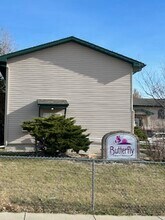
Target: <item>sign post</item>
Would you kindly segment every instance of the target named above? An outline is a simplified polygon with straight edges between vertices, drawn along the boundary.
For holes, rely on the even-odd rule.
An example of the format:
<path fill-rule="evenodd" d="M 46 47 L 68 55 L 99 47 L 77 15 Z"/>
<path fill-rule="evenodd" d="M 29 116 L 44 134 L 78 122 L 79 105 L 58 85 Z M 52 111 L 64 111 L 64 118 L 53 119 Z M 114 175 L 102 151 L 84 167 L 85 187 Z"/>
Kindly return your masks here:
<path fill-rule="evenodd" d="M 138 159 L 138 141 L 135 135 L 129 132 L 121 131 L 117 131 L 115 132 L 111 132 L 106 134 L 102 139 L 102 156 L 104 159 L 111 160 L 134 160 Z"/>

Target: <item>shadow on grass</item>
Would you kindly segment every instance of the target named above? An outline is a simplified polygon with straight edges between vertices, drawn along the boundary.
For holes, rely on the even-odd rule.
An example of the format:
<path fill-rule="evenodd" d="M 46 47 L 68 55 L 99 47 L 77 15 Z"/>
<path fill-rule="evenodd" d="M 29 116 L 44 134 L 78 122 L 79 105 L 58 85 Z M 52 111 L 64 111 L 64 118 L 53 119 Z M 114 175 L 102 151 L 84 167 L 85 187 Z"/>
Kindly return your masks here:
<path fill-rule="evenodd" d="M 12 211 L 19 212 L 26 212 L 53 213 L 66 213 L 70 214 L 77 213 L 89 213 L 90 211 L 90 204 L 85 204 L 78 201 L 72 202 L 66 202 L 62 200 L 54 198 L 44 198 L 34 197 L 29 199 L 25 199 L 17 198 L 15 197 L 10 200 L 13 207 L 18 207 L 20 208 L 16 210 L 12 210 Z M 5 211 L 9 211 L 11 210 L 7 210 Z"/>
<path fill-rule="evenodd" d="M 116 202 L 118 203 L 113 203 L 108 205 L 100 204 L 95 206 L 95 214 L 101 214 L 118 215 L 151 215 L 149 216 L 156 215 L 160 215 L 164 216 L 165 214 L 165 208 L 164 204 L 148 204 L 144 205 L 138 204 L 132 204 L 128 202 Z"/>
<path fill-rule="evenodd" d="M 3 211 L 1 206 L 0 209 L 1 211 L 16 212 L 23 212 L 44 213 L 61 213 L 76 214 L 80 213 L 87 214 L 120 215 L 151 215 L 149 216 L 156 215 L 160 215 L 164 216 L 165 214 L 165 208 L 164 204 L 148 204 L 144 205 L 136 204 L 132 204 L 128 202 L 120 202 L 108 204 L 97 204 L 97 200 L 95 206 L 95 210 L 93 213 L 91 209 L 91 204 L 83 203 L 81 201 L 67 202 L 64 201 L 59 199 L 53 198 L 43 198 L 35 197 L 28 199 L 15 198 L 17 197 L 10 199 L 10 205 L 8 204 L 3 204 Z"/>

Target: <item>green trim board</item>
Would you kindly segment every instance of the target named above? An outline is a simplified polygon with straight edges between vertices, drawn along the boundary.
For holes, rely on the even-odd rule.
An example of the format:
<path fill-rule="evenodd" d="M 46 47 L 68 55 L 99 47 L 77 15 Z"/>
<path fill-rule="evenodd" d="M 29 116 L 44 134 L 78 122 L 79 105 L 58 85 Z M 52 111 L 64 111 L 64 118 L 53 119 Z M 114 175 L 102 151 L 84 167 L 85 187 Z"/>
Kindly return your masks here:
<path fill-rule="evenodd" d="M 37 102 L 37 104 L 43 108 L 55 107 L 56 108 L 66 108 L 70 105 L 69 104 L 66 100 L 50 99 L 38 99 Z"/>
<path fill-rule="evenodd" d="M 94 44 L 83 40 L 75 37 L 74 36 L 70 36 L 70 37 L 65 38 L 47 43 L 32 47 L 18 51 L 14 52 L 4 55 L 0 56 L 0 67 L 2 63 L 6 65 L 8 60 L 9 59 L 31 53 L 42 50 L 48 48 L 53 47 L 58 45 L 63 44 L 70 42 L 74 42 L 86 47 L 90 48 L 97 51 L 116 58 L 129 63 L 132 65 L 134 73 L 140 71 L 143 67 L 147 66 L 145 64 L 141 62 L 128 57 L 115 52 L 111 51 L 107 49 Z"/>

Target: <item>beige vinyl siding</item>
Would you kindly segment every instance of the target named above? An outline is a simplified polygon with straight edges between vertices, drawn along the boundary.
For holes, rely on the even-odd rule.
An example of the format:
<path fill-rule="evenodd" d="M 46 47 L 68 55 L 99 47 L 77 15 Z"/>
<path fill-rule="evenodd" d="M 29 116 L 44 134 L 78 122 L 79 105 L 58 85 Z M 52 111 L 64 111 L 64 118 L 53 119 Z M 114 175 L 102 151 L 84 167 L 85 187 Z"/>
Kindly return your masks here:
<path fill-rule="evenodd" d="M 13 144 L 20 143 L 24 144 L 29 143 L 29 136 L 25 133 L 23 133 L 20 125 L 23 121 L 31 119 L 38 116 L 38 112 L 37 99 L 66 99 L 69 104 L 67 111 L 67 117 L 71 116 L 76 118 L 77 124 L 81 124 L 91 134 L 91 138 L 101 138 L 105 133 L 116 130 L 124 130 L 131 131 L 131 87 L 130 83 L 132 75 L 132 67 L 130 64 L 75 43 L 70 42 L 26 55 L 10 59 L 8 63 L 9 67 L 9 76 L 8 107 L 8 113 L 7 140 L 9 144 Z"/>

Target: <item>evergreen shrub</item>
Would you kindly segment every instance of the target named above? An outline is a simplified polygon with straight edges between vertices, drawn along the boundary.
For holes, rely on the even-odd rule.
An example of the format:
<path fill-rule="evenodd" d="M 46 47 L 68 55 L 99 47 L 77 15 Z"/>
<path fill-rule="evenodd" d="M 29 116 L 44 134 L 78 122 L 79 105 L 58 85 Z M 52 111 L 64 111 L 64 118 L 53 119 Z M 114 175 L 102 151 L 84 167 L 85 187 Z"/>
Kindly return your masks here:
<path fill-rule="evenodd" d="M 44 152 L 46 155 L 57 156 L 62 155 L 60 154 L 65 154 L 68 149 L 72 149 L 71 150 L 76 152 L 77 154 L 81 150 L 86 151 L 88 150 L 91 143 L 88 137 L 89 135 L 90 134 L 86 134 L 87 129 L 82 129 L 81 125 L 76 125 L 75 122 L 74 118 L 66 118 L 63 116 L 56 116 L 52 115 L 52 116 L 45 118 L 39 117 L 41 118 L 36 118 L 30 121 L 27 121 L 23 122 L 22 127 L 23 129 L 28 131 L 33 138 L 35 139 L 37 148 Z"/>

